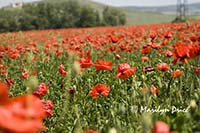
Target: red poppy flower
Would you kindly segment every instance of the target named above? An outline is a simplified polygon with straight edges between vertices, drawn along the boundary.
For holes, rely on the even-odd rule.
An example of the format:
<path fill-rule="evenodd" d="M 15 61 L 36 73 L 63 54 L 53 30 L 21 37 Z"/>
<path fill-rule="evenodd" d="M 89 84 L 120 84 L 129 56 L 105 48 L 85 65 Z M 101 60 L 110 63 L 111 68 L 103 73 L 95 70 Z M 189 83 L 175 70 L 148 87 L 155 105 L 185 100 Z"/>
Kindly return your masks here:
<path fill-rule="evenodd" d="M 45 63 L 49 61 L 51 59 L 47 56 L 46 56 L 43 61 L 44 63 L 45 61 Z"/>
<path fill-rule="evenodd" d="M 116 36 L 112 35 L 111 37 L 111 41 L 114 43 L 117 43 L 119 40 L 120 39 Z"/>
<path fill-rule="evenodd" d="M 141 58 L 142 62 L 147 62 L 151 60 L 147 57 L 145 56 L 144 56 L 142 57 Z"/>
<path fill-rule="evenodd" d="M 166 63 L 161 63 L 157 65 L 156 68 L 158 70 L 165 72 L 169 69 L 169 65 Z"/>
<path fill-rule="evenodd" d="M 142 54 L 146 54 L 150 53 L 151 49 L 147 47 L 146 48 L 142 48 L 141 52 Z"/>
<path fill-rule="evenodd" d="M 25 70 L 23 70 L 21 74 L 21 77 L 25 79 L 28 78 L 29 75 L 27 71 Z"/>
<path fill-rule="evenodd" d="M 170 133 L 170 129 L 168 125 L 165 123 L 161 121 L 157 121 L 154 125 L 153 130 L 152 128 L 152 133 Z"/>
<path fill-rule="evenodd" d="M 0 81 L 0 106 L 2 102 L 6 101 L 6 100 L 8 97 L 8 86 L 4 83 Z"/>
<path fill-rule="evenodd" d="M 198 74 L 199 74 L 200 70 L 197 66 L 194 66 L 193 68 L 195 73 Z"/>
<path fill-rule="evenodd" d="M 85 56 L 87 57 L 82 58 L 79 60 L 81 68 L 89 68 L 93 63 L 89 56 Z"/>
<path fill-rule="evenodd" d="M 0 63 L 0 68 L 7 68 L 7 65 L 1 64 Z"/>
<path fill-rule="evenodd" d="M 91 55 L 91 50 L 86 50 L 86 55 L 90 57 Z"/>
<path fill-rule="evenodd" d="M 153 40 L 157 37 L 157 33 L 155 32 L 151 32 L 150 34 L 150 38 Z"/>
<path fill-rule="evenodd" d="M 14 81 L 8 78 L 5 78 L 6 81 L 9 86 L 12 86 L 14 83 Z"/>
<path fill-rule="evenodd" d="M 124 44 L 120 44 L 119 49 L 120 47 L 121 51 L 123 51 L 127 49 L 127 46 Z"/>
<path fill-rule="evenodd" d="M 168 39 L 172 38 L 172 33 L 170 31 L 166 31 L 165 33 L 164 31 L 164 36 L 167 40 Z"/>
<path fill-rule="evenodd" d="M 133 48 L 129 47 L 127 49 L 126 47 L 126 52 L 130 52 L 130 54 L 133 50 Z"/>
<path fill-rule="evenodd" d="M 149 51 L 152 50 L 148 47 L 143 47 L 141 50 L 142 55 L 143 54 L 147 54 L 151 52 Z"/>
<path fill-rule="evenodd" d="M 5 70 L 0 70 L 0 74 L 3 76 L 6 76 L 7 75 L 7 71 Z"/>
<path fill-rule="evenodd" d="M 58 69 L 59 69 L 59 72 L 64 70 L 65 68 L 63 64 L 61 64 Z"/>
<path fill-rule="evenodd" d="M 45 83 L 41 83 L 38 88 L 35 88 L 37 89 L 33 91 L 33 94 L 38 97 L 41 98 L 47 93 L 48 89 Z"/>
<path fill-rule="evenodd" d="M 172 72 L 172 77 L 175 78 L 180 76 L 184 73 L 180 70 L 178 69 Z"/>
<path fill-rule="evenodd" d="M 173 52 L 169 51 L 166 51 L 165 53 L 167 57 L 169 57 L 173 56 Z"/>
<path fill-rule="evenodd" d="M 181 42 L 177 42 L 174 46 L 174 52 L 173 53 L 175 58 L 180 58 L 181 59 L 190 57 L 189 56 L 190 50 L 188 46 L 190 46 Z"/>
<path fill-rule="evenodd" d="M 158 94 L 160 91 L 160 89 L 155 87 L 153 84 L 151 87 L 152 95 Z"/>
<path fill-rule="evenodd" d="M 110 87 L 105 85 L 106 84 L 98 84 L 96 85 L 95 85 L 89 93 L 90 96 L 95 99 L 96 98 L 100 95 L 107 96 L 108 95 L 110 91 Z"/>
<path fill-rule="evenodd" d="M 39 99 L 32 95 L 23 95 L 25 96 L 14 97 L 16 98 L 11 98 L 6 102 L 2 105 L 0 107 L 0 129 L 3 129 L 1 130 L 15 133 L 36 133 L 40 131 L 40 130 L 44 130 L 45 128 L 43 125 L 42 121 L 46 116 L 41 102 Z M 6 123 L 5 121 L 6 119 Z"/>
<path fill-rule="evenodd" d="M 122 79 L 126 79 L 131 76 L 136 72 L 136 68 L 135 67 L 131 68 L 129 64 L 125 63 L 121 64 L 119 64 L 117 68 L 117 72 L 118 72 L 116 76 L 115 77 Z"/>
<path fill-rule="evenodd" d="M 53 106 L 54 106 L 52 101 L 50 100 L 44 101 L 46 100 L 41 100 L 41 101 L 43 104 L 43 108 L 46 114 L 46 116 L 52 116 L 53 114 Z"/>
<path fill-rule="evenodd" d="M 60 50 L 58 49 L 55 51 L 57 56 L 61 56 L 63 52 Z"/>
<path fill-rule="evenodd" d="M 110 46 L 104 50 L 107 52 L 112 51 L 116 51 L 116 47 L 114 46 Z"/>
<path fill-rule="evenodd" d="M 154 49 L 158 49 L 162 46 L 159 44 L 152 43 L 150 46 L 152 46 L 150 47 Z"/>
<path fill-rule="evenodd" d="M 198 44 L 192 44 L 194 45 L 189 45 L 190 53 L 189 54 L 189 58 L 194 58 L 200 55 L 200 44 L 196 45 Z"/>
<path fill-rule="evenodd" d="M 198 41 L 198 36 L 191 36 L 190 39 L 193 43 L 194 42 Z"/>
<path fill-rule="evenodd" d="M 192 44 L 185 44 L 181 42 L 176 42 L 178 43 L 174 44 L 174 48 L 173 55 L 175 59 L 173 62 L 175 65 L 176 63 L 176 62 L 180 60 L 181 61 L 184 63 L 187 63 L 187 59 L 192 58 L 194 58 L 200 55 L 200 45 Z"/>
<path fill-rule="evenodd" d="M 20 55 L 19 51 L 15 50 L 17 51 L 10 51 L 9 55 L 8 53 L 9 58 L 15 60 L 13 59 L 17 59 Z"/>
<path fill-rule="evenodd" d="M 96 71 L 105 70 L 112 70 L 112 62 L 110 61 L 106 61 L 97 59 L 99 60 L 95 61 L 98 63 L 94 64 L 94 65 L 96 69 Z"/>
<path fill-rule="evenodd" d="M 84 133 L 101 133 L 97 130 L 87 129 Z"/>
<path fill-rule="evenodd" d="M 58 69 L 60 74 L 63 76 L 66 76 L 67 74 L 68 73 L 64 70 L 65 68 L 63 64 L 61 64 Z"/>

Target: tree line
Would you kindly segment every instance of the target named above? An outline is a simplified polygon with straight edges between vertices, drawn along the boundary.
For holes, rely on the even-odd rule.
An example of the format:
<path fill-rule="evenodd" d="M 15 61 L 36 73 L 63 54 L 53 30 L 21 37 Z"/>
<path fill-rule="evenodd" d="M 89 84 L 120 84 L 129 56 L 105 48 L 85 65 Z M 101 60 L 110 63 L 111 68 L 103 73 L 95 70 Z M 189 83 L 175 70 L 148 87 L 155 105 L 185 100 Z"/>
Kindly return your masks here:
<path fill-rule="evenodd" d="M 57 3 L 43 2 L 39 2 L 30 4 L 26 4 L 22 6 L 22 7 L 18 9 L 14 8 L 8 8 L 8 7 L 0 9 L 0 32 L 28 30 L 41 29 L 51 29 L 78 27 L 84 27 L 105 26 L 109 26 L 124 25 L 126 22 L 126 17 L 124 13 L 119 10 L 115 8 L 107 7 L 102 11 L 104 12 L 100 12 L 88 5 L 84 6 L 79 3 L 78 2 L 73 0 L 70 0 L 66 2 Z"/>

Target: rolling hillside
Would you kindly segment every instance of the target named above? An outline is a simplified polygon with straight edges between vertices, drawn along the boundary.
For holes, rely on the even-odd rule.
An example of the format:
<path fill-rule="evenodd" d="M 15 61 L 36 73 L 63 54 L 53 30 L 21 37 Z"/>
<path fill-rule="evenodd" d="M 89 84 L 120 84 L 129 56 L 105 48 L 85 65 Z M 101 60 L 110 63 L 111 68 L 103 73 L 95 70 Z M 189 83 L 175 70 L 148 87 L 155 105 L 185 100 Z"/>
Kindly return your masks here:
<path fill-rule="evenodd" d="M 159 13 L 151 12 L 137 11 L 139 10 L 126 9 L 117 7 L 113 7 L 113 8 L 117 8 L 121 10 L 126 14 L 127 18 L 127 24 L 138 24 L 153 23 L 170 22 L 174 19 L 175 16 L 174 15 L 170 15 Z M 91 1 L 92 0 L 78 0 L 81 4 L 85 5 L 89 5 L 101 12 L 103 11 L 103 9 L 108 5 L 106 5 Z M 45 2 L 59 2 L 68 1 L 66 0 L 56 0 L 58 1 L 52 0 L 42 0 Z"/>
<path fill-rule="evenodd" d="M 137 9 L 133 9 L 130 7 L 124 8 L 123 6 L 122 8 L 118 7 L 114 7 L 112 8 L 117 8 L 125 13 L 127 17 L 127 24 L 142 24 L 153 23 L 170 22 L 175 18 L 175 15 L 170 15 L 157 12 L 141 11 Z M 100 12 L 104 11 L 103 10 L 107 5 L 102 4 L 89 0 L 78 0 L 80 4 L 85 5 L 87 5 L 92 6 L 92 7 Z M 69 1 L 67 0 L 40 0 L 43 2 L 52 2 L 56 3 L 58 2 Z M 23 1 L 26 2 L 34 2 L 34 0 L 30 0 L 28 1 Z"/>
<path fill-rule="evenodd" d="M 155 7 L 157 6 L 151 7 L 144 7 L 132 6 L 122 7 L 126 9 L 136 10 L 150 12 L 148 11 L 153 12 L 159 13 L 170 14 L 176 14 L 176 5 L 169 5 L 165 6 L 161 6 Z M 197 16 L 199 15 L 200 17 L 200 3 L 192 3 L 188 5 L 189 13 L 190 15 Z"/>

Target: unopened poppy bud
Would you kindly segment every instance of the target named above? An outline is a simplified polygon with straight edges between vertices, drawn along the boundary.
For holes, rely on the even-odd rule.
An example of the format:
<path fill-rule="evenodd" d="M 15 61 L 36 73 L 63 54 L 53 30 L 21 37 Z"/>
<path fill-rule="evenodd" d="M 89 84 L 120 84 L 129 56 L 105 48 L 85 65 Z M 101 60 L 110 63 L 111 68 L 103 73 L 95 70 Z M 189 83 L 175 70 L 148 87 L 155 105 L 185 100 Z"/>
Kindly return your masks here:
<path fill-rule="evenodd" d="M 27 58 L 26 59 L 27 63 L 31 64 L 32 58 L 33 60 L 33 55 L 30 53 L 29 52 L 26 56 Z"/>
<path fill-rule="evenodd" d="M 117 130 L 115 128 L 111 128 L 109 131 L 109 133 L 117 133 Z"/>
<path fill-rule="evenodd" d="M 153 67 L 149 66 L 147 68 L 146 66 L 143 70 L 144 73 L 150 72 L 155 70 Z"/>
<path fill-rule="evenodd" d="M 147 77 L 144 75 L 141 76 L 144 82 L 145 81 L 147 80 Z"/>
<path fill-rule="evenodd" d="M 122 104 L 119 106 L 119 114 L 123 114 L 121 115 L 125 114 L 126 110 L 125 106 Z"/>
<path fill-rule="evenodd" d="M 120 55 L 118 54 L 116 54 L 116 59 L 120 59 Z"/>
<path fill-rule="evenodd" d="M 143 129 L 142 127 L 143 132 L 148 133 L 152 132 L 151 131 L 152 119 L 152 118 L 150 113 L 144 113 L 142 116 L 142 125 Z"/>
<path fill-rule="evenodd" d="M 27 87 L 31 89 L 38 87 L 38 80 L 36 76 L 30 76 L 27 81 L 26 84 Z"/>
<path fill-rule="evenodd" d="M 69 94 L 73 96 L 75 94 L 76 90 L 76 86 L 72 86 L 74 87 L 70 87 L 68 91 Z"/>
<path fill-rule="evenodd" d="M 80 63 L 76 61 L 73 63 L 73 65 L 72 69 L 76 76 L 77 75 L 81 73 L 81 70 Z"/>
<path fill-rule="evenodd" d="M 50 80 L 48 84 L 48 88 L 50 88 L 52 85 L 52 81 Z"/>
<path fill-rule="evenodd" d="M 64 82 L 63 80 L 60 85 L 61 88 L 63 88 L 65 83 Z"/>
<path fill-rule="evenodd" d="M 191 100 L 190 103 L 190 107 L 195 108 L 196 106 L 196 101 L 195 100 Z"/>

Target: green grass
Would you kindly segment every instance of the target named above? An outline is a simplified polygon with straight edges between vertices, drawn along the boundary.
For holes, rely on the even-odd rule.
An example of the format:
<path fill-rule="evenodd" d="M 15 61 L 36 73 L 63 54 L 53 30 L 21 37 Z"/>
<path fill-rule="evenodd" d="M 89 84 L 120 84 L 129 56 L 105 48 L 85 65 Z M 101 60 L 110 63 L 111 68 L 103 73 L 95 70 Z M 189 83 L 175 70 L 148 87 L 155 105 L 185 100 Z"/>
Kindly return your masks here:
<path fill-rule="evenodd" d="M 127 18 L 127 24 L 140 24 L 155 23 L 167 22 L 171 22 L 174 18 L 176 16 L 172 15 L 167 15 L 159 13 L 148 12 L 136 11 L 137 10 L 133 11 L 135 10 L 122 9 L 122 11 L 126 14 Z"/>

